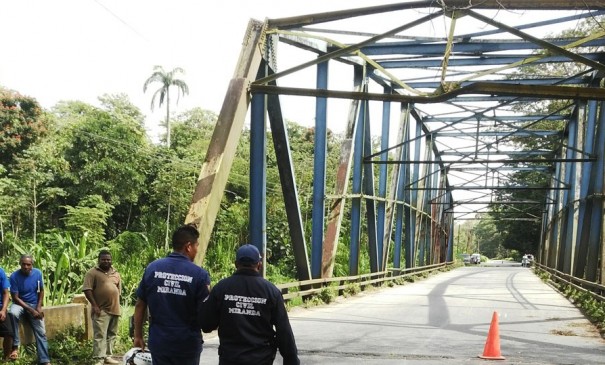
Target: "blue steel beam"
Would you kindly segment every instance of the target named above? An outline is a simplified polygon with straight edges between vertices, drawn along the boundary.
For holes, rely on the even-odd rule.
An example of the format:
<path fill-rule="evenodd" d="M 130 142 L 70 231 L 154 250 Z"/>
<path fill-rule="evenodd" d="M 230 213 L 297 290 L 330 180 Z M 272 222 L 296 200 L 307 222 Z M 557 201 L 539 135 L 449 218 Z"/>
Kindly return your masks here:
<path fill-rule="evenodd" d="M 361 47 L 360 51 L 367 56 L 390 55 L 421 55 L 425 57 L 434 56 L 444 56 L 447 46 L 447 42 L 433 43 L 434 42 L 424 44 L 413 41 L 398 42 L 385 42 L 377 43 Z M 454 55 L 471 55 L 478 56 L 495 52 L 507 52 L 521 50 L 526 50 L 531 51 L 543 49 L 543 46 L 536 43 L 523 40 L 513 39 L 507 40 L 486 40 L 454 42 Z M 562 47 L 582 39 L 578 38 L 552 39 L 548 42 L 555 46 Z M 587 47 L 597 47 L 605 45 L 605 39 L 599 38 L 582 44 Z"/>
<path fill-rule="evenodd" d="M 561 133 L 559 131 L 547 130 L 519 130 L 515 131 L 482 131 L 472 134 L 478 137 L 506 137 L 510 136 L 519 137 L 542 137 L 559 135 Z M 443 132 L 439 132 L 433 133 L 437 137 L 461 137 L 461 133 L 458 131 L 445 131 Z"/>
<path fill-rule="evenodd" d="M 595 282 L 599 279 L 598 272 L 601 272 L 600 280 L 601 284 L 605 284 L 605 275 L 602 273 L 605 268 L 605 263 L 603 259 L 605 247 L 603 247 L 603 218 L 604 204 L 603 200 L 605 192 L 605 184 L 604 184 L 605 170 L 605 103 L 600 103 L 599 118 L 595 143 L 595 153 L 597 160 L 592 170 L 593 184 L 592 190 L 589 193 L 592 198 L 592 210 L 590 216 L 590 231 L 588 237 L 588 246 L 587 261 L 585 273 L 586 280 Z M 599 268 L 599 261 L 601 265 Z"/>
<path fill-rule="evenodd" d="M 394 253 L 393 266 L 396 270 L 401 268 L 402 247 L 403 242 L 406 242 L 406 236 L 403 230 L 403 225 L 410 213 L 409 205 L 410 201 L 409 195 L 409 191 L 403 190 L 409 173 L 409 165 L 399 166 L 399 174 L 397 184 L 396 200 L 405 204 L 396 204 L 395 228 L 394 241 Z M 401 104 L 402 125 L 401 142 L 402 142 L 399 155 L 401 159 L 409 159 L 409 143 L 403 143 L 409 139 L 410 108 L 410 104 Z"/>
<path fill-rule="evenodd" d="M 588 80 L 581 76 L 570 78 L 571 79 L 562 80 L 559 78 L 528 79 L 495 80 L 497 79 L 488 80 L 491 82 L 496 82 L 501 84 L 526 85 L 583 85 L 587 84 Z M 407 83 L 408 86 L 418 89 L 436 89 L 441 86 L 441 82 L 429 81 L 412 81 Z M 477 98 L 479 97 L 472 97 L 473 99 L 461 97 L 457 99 L 464 100 L 481 100 L 494 101 L 494 99 L 503 100 L 500 96 L 496 97 L 492 96 L 490 100 L 487 96 L 482 99 Z M 466 87 L 471 85 L 476 81 L 465 81 L 460 83 L 460 87 Z M 401 87 L 396 87 L 395 90 L 401 90 Z"/>
<path fill-rule="evenodd" d="M 557 40 L 550 40 L 538 38 L 513 27 L 511 27 L 503 23 L 495 21 L 494 19 L 466 8 L 463 13 L 492 26 L 505 30 L 510 33 L 532 43 L 549 52 L 568 57 L 570 61 L 574 61 L 592 68 L 596 70 L 605 71 L 605 65 L 590 59 L 584 57 L 565 48 L 566 44 L 563 45 L 557 44 Z M 601 41 L 605 41 L 605 39 L 600 39 Z"/>
<path fill-rule="evenodd" d="M 561 203 L 561 196 L 560 189 L 563 184 L 562 180 L 563 170 L 563 162 L 559 162 L 555 164 L 555 173 L 551 189 L 554 192 L 553 207 L 552 215 L 550 217 L 549 252 L 548 250 L 547 266 L 552 267 L 556 267 L 558 254 L 559 238 L 559 230 Z M 559 155 L 563 156 L 563 151 L 561 150 Z"/>
<path fill-rule="evenodd" d="M 393 4 L 381 5 L 360 8 L 318 13 L 275 19 L 269 19 L 267 24 L 271 27 L 278 27 L 286 29 L 298 28 L 298 27 L 334 21 L 368 15 L 379 14 L 401 10 L 428 8 L 451 11 L 458 9 L 466 9 L 470 6 L 475 9 L 492 9 L 496 10 L 507 9 L 548 10 L 576 10 L 580 11 L 597 10 L 602 10 L 603 7 L 602 0 L 583 0 L 580 2 L 576 0 L 538 1 L 516 0 L 483 0 L 477 3 L 469 4 L 469 0 L 444 0 L 436 2 L 433 0 L 418 1 L 402 2 Z"/>
<path fill-rule="evenodd" d="M 579 200 L 577 226 L 577 231 L 575 245 L 573 272 L 574 276 L 582 278 L 585 270 L 588 238 L 588 232 L 591 227 L 587 224 L 590 220 L 586 215 L 592 213 L 592 200 L 587 197 L 592 184 L 592 171 L 594 162 L 587 162 L 582 165 L 580 175 L 581 182 Z M 588 112 L 585 131 L 584 146 L 586 153 L 593 154 L 594 148 L 595 131 L 597 126 L 597 104 L 595 100 L 588 103 Z"/>
<path fill-rule="evenodd" d="M 377 205 L 377 232 L 376 237 L 377 241 L 378 261 L 378 267 L 382 270 L 385 268 L 383 263 L 386 243 L 384 243 L 386 215 L 386 201 L 379 201 Z M 390 102 L 383 102 L 382 115 L 381 138 L 381 148 L 383 151 L 387 149 L 389 144 L 390 118 L 391 108 Z M 387 188 L 387 165 L 381 165 L 379 168 L 379 181 L 378 196 L 383 199 L 386 198 Z M 383 161 L 388 161 L 388 153 L 384 152 L 379 158 Z M 385 93 L 391 93 L 391 88 L 387 87 L 383 89 Z"/>
<path fill-rule="evenodd" d="M 266 96 L 262 94 L 253 94 L 251 102 L 250 145 L 250 203 L 249 207 L 250 219 L 250 227 L 249 225 L 251 243 L 258 248 L 263 255 L 263 261 L 266 265 L 266 121 L 265 117 L 266 105 Z"/>
<path fill-rule="evenodd" d="M 410 235 L 406 237 L 409 241 L 406 244 L 406 268 L 416 267 L 417 249 L 416 244 L 418 237 L 417 215 L 416 210 L 418 207 L 418 183 L 420 175 L 420 164 L 415 164 L 411 170 L 410 182 L 412 187 L 410 197 L 411 195 L 410 203 L 414 210 L 411 210 L 409 216 L 408 221 L 410 228 Z M 414 157 L 414 159 L 419 159 L 421 151 L 421 139 L 422 133 L 421 122 L 415 119 Z"/>
<path fill-rule="evenodd" d="M 457 56 L 453 54 L 448 61 L 448 66 L 452 67 L 471 66 L 506 65 L 517 62 L 521 62 L 531 57 L 535 57 L 534 55 L 523 54 L 519 55 L 490 55 L 490 57 L 473 57 L 466 55 Z M 419 68 L 437 68 L 442 66 L 443 60 L 437 56 L 433 59 L 406 59 L 379 61 L 378 63 L 382 68 L 389 69 L 395 69 L 408 68 L 412 69 Z M 561 56 L 549 56 L 533 61 L 533 65 L 571 62 L 569 58 Z M 587 59 L 598 61 L 603 58 L 603 53 L 581 53 L 580 55 Z"/>
<path fill-rule="evenodd" d="M 279 96 L 270 94 L 267 98 L 267 107 L 276 157 L 279 174 L 291 241 L 293 249 L 297 275 L 298 280 L 306 280 L 311 279 L 311 275 L 303 222 L 302 219 L 298 193 L 288 136 L 286 123 L 282 115 Z"/>
<path fill-rule="evenodd" d="M 321 278 L 323 246 L 324 230 L 324 210 L 325 183 L 326 167 L 327 145 L 327 98 L 317 97 L 316 102 L 315 125 L 314 158 L 313 197 L 312 220 L 312 249 L 311 272 L 313 278 Z M 328 89 L 328 62 L 322 62 L 317 65 L 317 89 Z"/>
<path fill-rule="evenodd" d="M 379 264 L 379 257 L 380 255 L 377 246 L 376 215 L 374 199 L 369 198 L 365 198 L 366 214 L 366 223 L 368 242 L 368 250 L 371 272 L 378 272 L 380 267 Z M 363 180 L 362 178 L 364 196 L 371 197 L 375 196 L 374 185 L 374 175 L 372 165 L 368 164 L 363 164 Z M 366 105 L 365 110 L 364 126 L 365 126 L 363 149 L 364 156 L 372 153 L 372 141 L 370 117 L 369 105 Z"/>
<path fill-rule="evenodd" d="M 590 12 L 585 12 L 577 13 L 572 15 L 560 17 L 553 19 L 525 24 L 514 25 L 514 27 L 519 30 L 551 25 L 557 25 L 564 22 L 575 20 L 579 20 L 587 18 L 593 18 L 605 14 L 605 11 L 601 10 L 598 10 Z M 484 31 L 458 35 L 458 38 L 464 39 L 468 39 L 503 33 L 505 32 L 500 29 L 493 29 Z"/>
<path fill-rule="evenodd" d="M 542 114 L 538 115 L 498 115 L 494 116 L 482 115 L 480 121 L 486 123 L 500 122 L 504 121 L 509 122 L 527 122 L 539 120 L 544 121 L 565 121 L 569 119 L 569 115 L 545 115 Z M 462 119 L 466 119 L 468 122 L 468 116 L 454 117 L 429 117 L 422 118 L 423 123 L 441 122 L 446 123 L 458 122 Z"/>
<path fill-rule="evenodd" d="M 571 254 L 573 238 L 573 223 L 576 181 L 575 170 L 575 164 L 571 163 L 566 163 L 564 167 L 565 173 L 564 183 L 570 187 L 563 192 L 563 202 L 564 206 L 561 218 L 561 233 L 557 264 L 557 270 L 570 274 L 570 261 L 568 258 Z M 570 160 L 575 157 L 575 151 L 572 149 L 577 146 L 578 126 L 578 115 L 579 111 L 577 108 L 576 111 L 568 124 L 568 139 L 567 143 L 569 147 L 566 151 L 566 159 Z"/>

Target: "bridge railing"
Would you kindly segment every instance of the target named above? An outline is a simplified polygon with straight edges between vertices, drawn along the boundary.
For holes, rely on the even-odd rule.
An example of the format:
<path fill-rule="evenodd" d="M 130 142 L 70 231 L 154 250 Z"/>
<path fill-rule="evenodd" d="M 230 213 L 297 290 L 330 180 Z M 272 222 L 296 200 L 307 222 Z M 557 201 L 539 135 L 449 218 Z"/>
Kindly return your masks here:
<path fill-rule="evenodd" d="M 289 283 L 279 284 L 277 286 L 282 292 L 283 296 L 286 301 L 299 297 L 303 298 L 317 294 L 326 288 L 336 290 L 340 293 L 352 284 L 357 284 L 362 288 L 384 282 L 402 279 L 425 273 L 429 273 L 443 269 L 454 264 L 454 262 L 442 263 L 405 269 L 389 269 L 385 271 L 378 272 L 353 276 L 325 278 L 293 282 Z"/>
<path fill-rule="evenodd" d="M 557 283 L 567 284 L 578 290 L 589 294 L 596 300 L 605 303 L 605 286 L 579 278 L 570 275 L 536 262 L 534 262 L 535 266 L 544 271 L 548 272 L 551 276 L 551 280 Z"/>

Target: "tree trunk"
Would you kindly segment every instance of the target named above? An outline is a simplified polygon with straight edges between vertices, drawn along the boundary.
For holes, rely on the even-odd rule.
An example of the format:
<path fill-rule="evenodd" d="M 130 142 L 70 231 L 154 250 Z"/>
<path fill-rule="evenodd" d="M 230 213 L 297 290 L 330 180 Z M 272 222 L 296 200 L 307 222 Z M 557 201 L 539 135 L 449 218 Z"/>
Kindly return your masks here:
<path fill-rule="evenodd" d="M 37 206 L 38 208 L 37 199 L 37 187 L 35 181 L 33 183 L 33 205 L 32 203 L 33 211 L 33 241 L 34 245 L 36 244 L 37 240 L 36 241 L 37 235 Z"/>
<path fill-rule="evenodd" d="M 167 251 L 169 248 L 169 241 L 170 223 L 171 203 L 171 192 L 170 190 L 167 208 L 166 226 L 165 243 L 165 250 Z"/>
<path fill-rule="evenodd" d="M 170 110 L 169 106 L 170 102 L 169 91 L 169 86 L 167 87 L 166 96 L 166 100 L 167 110 L 166 119 L 167 139 L 166 137 L 167 147 L 170 148 L 171 144 L 171 137 L 170 120 L 170 116 L 169 118 L 170 113 L 169 110 Z"/>

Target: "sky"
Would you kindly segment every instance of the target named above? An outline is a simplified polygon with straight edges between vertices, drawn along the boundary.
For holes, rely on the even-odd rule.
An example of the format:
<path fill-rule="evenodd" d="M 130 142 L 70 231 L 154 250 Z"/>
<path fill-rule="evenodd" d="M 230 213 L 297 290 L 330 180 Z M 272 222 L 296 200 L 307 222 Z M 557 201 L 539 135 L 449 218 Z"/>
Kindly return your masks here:
<path fill-rule="evenodd" d="M 1 0 L 0 31 L 3 36 L 3 51 L 0 57 L 0 85 L 37 99 L 43 107 L 49 109 L 59 101 L 78 100 L 99 106 L 98 97 L 104 94 L 125 93 L 136 106 L 147 115 L 146 127 L 151 138 L 157 139 L 160 120 L 165 116 L 165 108 L 150 110 L 152 93 L 157 89 L 152 85 L 147 93 L 143 93 L 143 83 L 151 75 L 154 65 L 161 65 L 168 71 L 178 66 L 186 70 L 182 78 L 188 84 L 190 93 L 176 105 L 171 104 L 171 110 L 177 113 L 196 107 L 219 112 L 230 79 L 234 71 L 248 21 L 252 18 L 260 20 L 397 2 L 374 0 L 370 3 L 366 0 L 295 1 L 285 0 L 226 0 L 220 1 L 178 0 Z"/>

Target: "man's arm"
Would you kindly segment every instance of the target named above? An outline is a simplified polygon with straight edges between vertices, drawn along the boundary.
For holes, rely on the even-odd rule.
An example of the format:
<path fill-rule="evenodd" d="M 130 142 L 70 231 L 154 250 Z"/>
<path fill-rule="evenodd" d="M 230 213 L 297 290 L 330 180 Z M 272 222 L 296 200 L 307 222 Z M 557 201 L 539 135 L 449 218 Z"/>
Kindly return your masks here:
<path fill-rule="evenodd" d="M 86 298 L 88 300 L 91 305 L 91 309 L 93 317 L 94 316 L 99 316 L 100 314 L 100 309 L 94 298 L 93 294 L 91 289 L 87 289 L 83 291 Z"/>
<path fill-rule="evenodd" d="M 93 316 L 100 316 L 100 309 L 94 297 L 93 290 L 96 287 L 95 282 L 95 278 L 92 270 L 89 270 L 85 275 L 83 283 L 83 292 L 86 298 L 91 305 L 91 311 Z"/>
<path fill-rule="evenodd" d="M 281 292 L 276 298 L 276 307 L 274 308 L 272 321 L 276 330 L 276 337 L 279 350 L 283 358 L 283 365 L 299 365 L 300 361 L 297 354 L 297 348 L 285 305 Z"/>
<path fill-rule="evenodd" d="M 203 332 L 209 333 L 218 328 L 219 324 L 220 310 L 219 305 L 215 296 L 216 292 L 211 292 L 208 296 L 200 302 L 198 309 L 200 314 L 198 319 Z"/>
<path fill-rule="evenodd" d="M 145 312 L 147 307 L 147 303 L 138 297 L 136 302 L 135 307 L 133 318 L 134 326 L 134 347 L 138 347 L 145 350 L 145 342 L 143 336 L 143 328 Z"/>
<path fill-rule="evenodd" d="M 20 306 L 26 311 L 30 313 L 34 318 L 40 318 L 40 315 L 38 311 L 34 308 L 30 306 L 21 299 L 19 295 L 19 292 L 11 292 L 12 302 Z"/>
<path fill-rule="evenodd" d="M 2 307 L 0 310 L 0 321 L 4 321 L 6 318 L 7 310 L 9 299 L 9 291 L 8 289 L 4 289 L 2 293 Z"/>
<path fill-rule="evenodd" d="M 33 317 L 39 319 L 44 318 L 44 314 L 42 308 L 44 300 L 44 290 L 42 286 L 39 290 L 38 294 L 38 298 L 36 308 L 36 312 L 38 312 L 38 315 L 36 316 Z"/>

